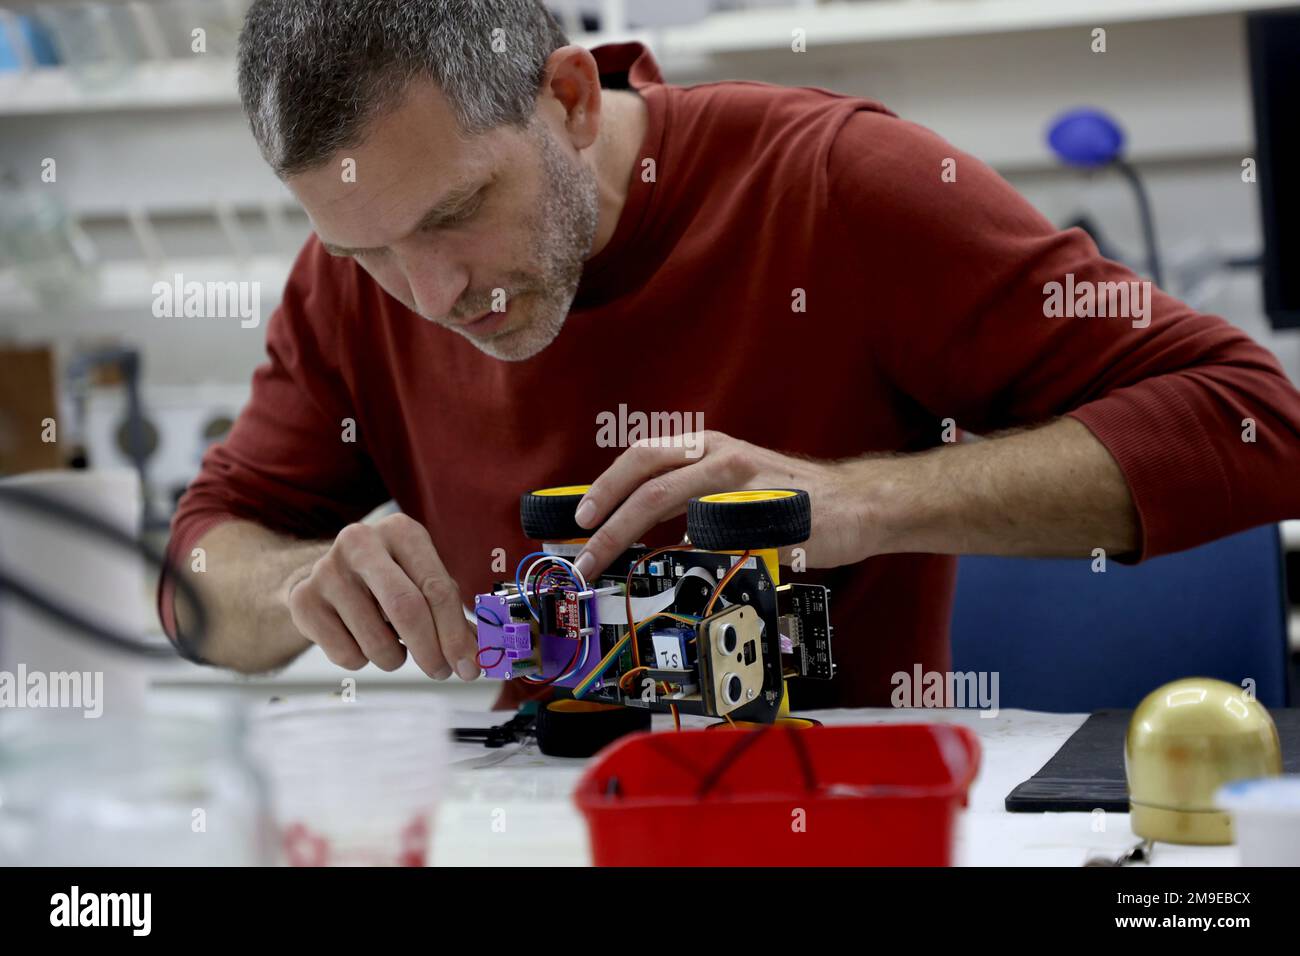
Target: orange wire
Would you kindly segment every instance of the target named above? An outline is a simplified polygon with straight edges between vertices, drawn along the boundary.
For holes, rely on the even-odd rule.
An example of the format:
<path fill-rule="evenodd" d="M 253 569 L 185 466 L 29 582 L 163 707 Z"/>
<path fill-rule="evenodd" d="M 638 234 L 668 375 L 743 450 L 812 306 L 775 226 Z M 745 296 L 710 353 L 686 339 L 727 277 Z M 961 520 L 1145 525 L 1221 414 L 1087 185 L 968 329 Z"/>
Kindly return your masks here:
<path fill-rule="evenodd" d="M 744 565 L 746 561 L 751 555 L 751 551 L 746 550 L 719 582 L 713 594 L 705 607 L 702 617 L 708 617 L 713 606 L 720 597 L 725 587 Z"/>
<path fill-rule="evenodd" d="M 624 686 L 624 682 L 633 675 L 641 671 L 649 670 L 650 668 L 643 666 L 635 667 L 626 672 L 619 678 L 618 683 L 619 688 L 626 692 L 627 688 Z"/>
<path fill-rule="evenodd" d="M 660 554 L 675 550 L 690 550 L 694 546 L 687 544 L 680 544 L 658 548 L 637 559 L 629 568 L 625 583 L 626 616 L 631 635 L 634 662 L 639 662 L 640 658 L 637 636 L 637 628 L 640 622 L 633 621 L 631 598 L 631 581 L 638 566 Z M 728 572 L 722 577 L 705 607 L 702 617 L 707 617 L 728 583 L 744 566 L 751 554 L 751 550 L 745 550 Z M 636 673 L 650 668 L 643 666 L 635 666 L 619 678 L 618 685 L 622 690 L 626 679 Z M 679 712 L 675 704 L 668 704 L 673 717 L 675 730 L 680 732 L 681 728 Z M 723 715 L 730 726 L 736 726 L 730 715 Z"/>
<path fill-rule="evenodd" d="M 624 682 L 638 672 L 652 670 L 648 667 L 642 666 L 631 669 L 623 674 L 619 679 L 618 686 L 626 693 L 628 689 L 624 686 Z M 658 681 L 655 685 L 657 691 L 664 696 L 668 696 L 671 691 L 669 682 L 665 681 Z"/>
<path fill-rule="evenodd" d="M 694 547 L 689 544 L 677 544 L 659 548 L 647 553 L 632 563 L 627 574 L 625 585 L 626 615 L 631 635 L 634 665 L 639 665 L 640 658 L 637 634 L 637 622 L 633 622 L 632 609 L 631 582 L 636 568 L 653 557 L 666 552 L 676 550 L 688 550 Z"/>

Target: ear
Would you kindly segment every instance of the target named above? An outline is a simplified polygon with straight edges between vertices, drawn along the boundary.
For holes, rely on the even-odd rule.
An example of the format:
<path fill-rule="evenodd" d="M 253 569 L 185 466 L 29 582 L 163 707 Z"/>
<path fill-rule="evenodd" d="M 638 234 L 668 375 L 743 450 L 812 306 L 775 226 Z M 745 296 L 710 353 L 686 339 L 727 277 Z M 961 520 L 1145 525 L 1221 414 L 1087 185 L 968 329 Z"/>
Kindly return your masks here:
<path fill-rule="evenodd" d="M 586 48 L 576 45 L 568 45 L 555 50 L 547 60 L 539 97 L 539 110 L 549 106 L 562 117 L 564 128 L 574 148 L 579 150 L 587 148 L 595 142 L 600 126 L 602 98 L 599 73 L 595 59 Z"/>

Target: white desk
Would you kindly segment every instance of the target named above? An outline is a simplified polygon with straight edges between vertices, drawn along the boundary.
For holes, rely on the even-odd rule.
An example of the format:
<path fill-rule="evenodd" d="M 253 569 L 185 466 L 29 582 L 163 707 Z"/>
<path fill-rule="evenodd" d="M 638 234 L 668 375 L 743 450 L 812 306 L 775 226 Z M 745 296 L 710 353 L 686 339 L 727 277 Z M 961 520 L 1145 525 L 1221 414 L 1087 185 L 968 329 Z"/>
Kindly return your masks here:
<path fill-rule="evenodd" d="M 960 865 L 1078 866 L 1093 855 L 1117 856 L 1137 842 L 1130 829 L 1127 814 L 1106 813 L 1103 832 L 1096 832 L 1092 813 L 1010 814 L 1003 809 L 1004 798 L 1017 784 L 1031 777 L 1081 724 L 1085 716 L 1006 710 L 987 718 L 974 711 L 867 709 L 815 712 L 824 724 L 937 721 L 965 724 L 979 735 L 983 751 L 981 767 L 960 825 L 956 858 Z M 434 833 L 433 865 L 588 865 L 590 861 L 586 826 L 570 797 L 586 761 L 542 756 L 533 746 L 514 745 L 498 750 L 462 743 L 454 745 L 455 773 Z M 1237 865 L 1236 847 L 1186 847 L 1161 844 L 1155 848 L 1153 866 Z M 506 720 L 508 713 L 461 712 L 452 715 L 456 726 L 489 726 Z M 672 733 L 671 718 L 656 716 L 655 729 Z M 709 723 L 698 718 L 683 718 L 684 727 Z"/>

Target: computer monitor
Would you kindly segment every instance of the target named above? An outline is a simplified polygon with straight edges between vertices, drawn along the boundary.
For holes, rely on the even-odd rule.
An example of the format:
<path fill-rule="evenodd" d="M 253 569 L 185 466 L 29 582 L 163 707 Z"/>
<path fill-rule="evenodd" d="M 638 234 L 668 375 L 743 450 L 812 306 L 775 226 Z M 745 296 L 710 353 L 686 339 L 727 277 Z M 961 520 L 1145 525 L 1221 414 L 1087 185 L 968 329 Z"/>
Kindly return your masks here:
<path fill-rule="evenodd" d="M 1300 8 L 1251 15 L 1247 19 L 1256 137 L 1256 167 L 1264 242 L 1262 265 L 1265 310 L 1275 328 L 1300 328 L 1300 178 L 1295 171 L 1300 160 L 1300 47 Z"/>

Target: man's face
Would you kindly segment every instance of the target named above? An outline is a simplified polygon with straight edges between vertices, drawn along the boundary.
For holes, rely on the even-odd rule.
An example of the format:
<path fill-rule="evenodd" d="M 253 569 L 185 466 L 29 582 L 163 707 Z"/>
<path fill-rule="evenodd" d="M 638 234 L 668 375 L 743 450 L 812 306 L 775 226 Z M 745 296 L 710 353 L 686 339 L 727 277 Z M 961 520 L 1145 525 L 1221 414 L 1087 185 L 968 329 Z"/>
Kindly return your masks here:
<path fill-rule="evenodd" d="M 290 178 L 287 183 L 306 210 L 321 241 L 332 254 L 352 257 L 391 295 L 420 316 L 461 333 L 485 353 L 502 360 L 524 360 L 539 352 L 558 336 L 573 299 L 598 223 L 596 176 L 571 145 L 538 116 L 527 129 L 503 127 L 466 139 L 440 90 L 432 82 L 415 81 L 400 104 L 371 122 L 361 146 L 340 151 L 327 164 Z"/>

